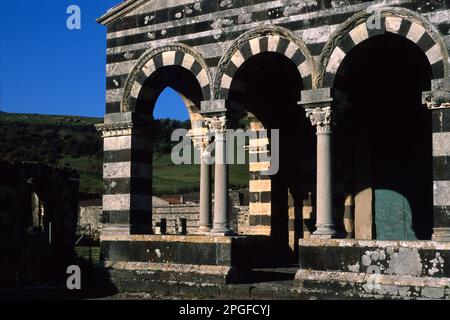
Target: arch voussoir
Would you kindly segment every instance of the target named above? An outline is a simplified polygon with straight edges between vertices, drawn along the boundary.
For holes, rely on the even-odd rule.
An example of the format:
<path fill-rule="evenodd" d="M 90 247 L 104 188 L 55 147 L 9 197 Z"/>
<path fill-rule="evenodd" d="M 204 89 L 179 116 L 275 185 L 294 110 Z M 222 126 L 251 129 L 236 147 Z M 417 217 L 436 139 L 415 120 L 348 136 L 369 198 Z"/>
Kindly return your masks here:
<path fill-rule="evenodd" d="M 239 37 L 223 57 L 219 63 L 214 84 L 214 97 L 217 99 L 227 99 L 234 76 L 239 68 L 250 58 L 261 53 L 270 52 L 278 53 L 283 55 L 292 61 L 296 66 L 302 78 L 304 89 L 312 89 L 316 73 L 314 61 L 305 43 L 293 33 L 286 29 L 275 26 L 271 26 L 253 30 Z"/>
<path fill-rule="evenodd" d="M 152 49 L 143 54 L 129 74 L 125 87 L 121 105 L 121 112 L 136 111 L 136 103 L 142 88 L 146 80 L 155 72 L 161 68 L 171 66 L 179 66 L 191 72 L 197 80 L 201 88 L 203 96 L 203 100 L 209 100 L 212 95 L 211 87 L 212 77 L 204 60 L 199 53 L 195 52 L 192 48 L 182 44 L 176 44 Z"/>
<path fill-rule="evenodd" d="M 332 36 L 325 46 L 321 54 L 315 86 L 318 87 L 333 87 L 335 78 L 338 74 L 340 65 L 351 50 L 362 42 L 374 36 L 389 33 L 397 34 L 413 42 L 423 51 L 429 62 L 433 73 L 433 79 L 439 79 L 448 77 L 449 71 L 448 51 L 441 35 L 434 25 L 422 16 L 410 10 L 403 8 L 387 8 L 379 8 L 358 13 L 343 24 Z"/>

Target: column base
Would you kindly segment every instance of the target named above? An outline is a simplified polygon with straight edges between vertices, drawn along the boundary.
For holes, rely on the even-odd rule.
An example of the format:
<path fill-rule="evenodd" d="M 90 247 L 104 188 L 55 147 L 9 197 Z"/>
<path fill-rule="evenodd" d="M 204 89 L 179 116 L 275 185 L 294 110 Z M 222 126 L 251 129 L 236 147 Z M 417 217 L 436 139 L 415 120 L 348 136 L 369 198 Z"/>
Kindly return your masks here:
<path fill-rule="evenodd" d="M 198 229 L 198 233 L 210 233 L 211 231 L 211 227 L 209 226 L 200 226 Z"/>
<path fill-rule="evenodd" d="M 450 228 L 433 228 L 434 232 L 432 236 L 432 240 L 435 241 L 446 242 L 450 242 Z"/>
<path fill-rule="evenodd" d="M 338 236 L 339 236 L 337 231 L 329 227 L 318 227 L 316 231 L 315 230 L 311 236 L 312 239 L 329 239 L 338 238 Z"/>
<path fill-rule="evenodd" d="M 212 229 L 209 233 L 210 236 L 231 236 L 235 234 L 233 230 L 227 229 L 229 230 L 224 230 L 222 229 L 218 230 Z"/>

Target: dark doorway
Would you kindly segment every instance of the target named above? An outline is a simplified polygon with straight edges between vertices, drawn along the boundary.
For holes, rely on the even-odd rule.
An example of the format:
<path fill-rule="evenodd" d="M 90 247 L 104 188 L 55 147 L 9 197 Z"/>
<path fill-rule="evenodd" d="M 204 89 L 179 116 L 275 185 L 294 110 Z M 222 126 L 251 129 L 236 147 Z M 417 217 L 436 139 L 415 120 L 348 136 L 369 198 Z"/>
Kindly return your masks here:
<path fill-rule="evenodd" d="M 303 86 L 302 80 L 298 70 L 293 62 L 281 54 L 268 52 L 256 55 L 247 60 L 238 70 L 233 79 L 230 90 L 229 98 L 231 105 L 230 119 L 238 120 L 247 115 L 260 122 L 266 130 L 279 129 L 279 161 L 280 165 L 278 173 L 270 177 L 271 183 L 270 202 L 271 200 L 270 235 L 277 244 L 278 261 L 283 264 L 296 262 L 298 238 L 302 236 L 301 231 L 302 207 L 304 201 L 313 188 L 315 138 L 311 125 L 305 116 L 304 110 L 297 106 Z"/>
<path fill-rule="evenodd" d="M 366 192 L 365 198 L 358 209 L 358 201 L 355 201 L 356 237 L 373 238 L 384 240 L 403 240 L 430 239 L 433 225 L 432 216 L 432 139 L 431 114 L 421 103 L 421 93 L 430 89 L 432 70 L 424 53 L 412 42 L 405 38 L 390 33 L 368 39 L 353 49 L 346 57 L 338 71 L 335 87 L 348 92 L 351 105 L 344 113 L 343 118 L 337 130 L 337 173 L 345 194 L 351 194 L 356 198 Z M 367 225 L 371 225 L 371 230 L 367 230 Z M 337 198 L 341 198 L 345 195 L 340 194 Z"/>

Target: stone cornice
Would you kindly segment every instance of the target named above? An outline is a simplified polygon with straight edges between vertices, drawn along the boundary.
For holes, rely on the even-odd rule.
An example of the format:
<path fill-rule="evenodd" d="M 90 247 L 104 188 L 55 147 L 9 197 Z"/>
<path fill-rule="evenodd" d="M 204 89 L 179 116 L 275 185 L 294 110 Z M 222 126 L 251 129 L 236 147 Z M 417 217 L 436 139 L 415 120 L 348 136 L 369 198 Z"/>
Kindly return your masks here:
<path fill-rule="evenodd" d="M 128 0 L 122 3 L 121 3 L 107 11 L 107 12 L 96 20 L 96 22 L 106 26 L 123 16 L 127 14 L 135 9 L 140 6 L 152 0 Z"/>

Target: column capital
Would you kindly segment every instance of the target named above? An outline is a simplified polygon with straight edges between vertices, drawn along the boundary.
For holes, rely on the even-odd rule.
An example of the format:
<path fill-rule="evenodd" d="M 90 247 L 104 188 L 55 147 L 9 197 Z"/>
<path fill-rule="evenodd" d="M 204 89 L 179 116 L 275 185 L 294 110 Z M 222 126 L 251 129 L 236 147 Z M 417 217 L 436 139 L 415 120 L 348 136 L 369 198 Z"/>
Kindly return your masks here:
<path fill-rule="evenodd" d="M 422 102 L 427 108 L 431 110 L 442 109 L 449 109 L 450 107 L 450 91 L 442 90 L 436 90 L 432 91 L 422 92 Z"/>
<path fill-rule="evenodd" d="M 226 132 L 226 123 L 227 121 L 226 116 L 214 116 L 210 118 L 204 118 L 204 121 L 208 127 L 214 134 L 222 134 Z"/>
<path fill-rule="evenodd" d="M 315 107 L 317 108 L 306 109 L 306 115 L 311 121 L 312 125 L 316 127 L 318 133 L 323 132 L 331 131 L 333 126 L 337 124 L 341 116 L 341 111 L 331 109 L 331 107 Z"/>
<path fill-rule="evenodd" d="M 107 137 L 125 136 L 129 135 L 150 136 L 152 132 L 151 119 L 148 115 L 140 114 L 132 112 L 123 112 L 119 113 L 106 114 L 104 118 L 104 123 L 95 125 L 97 131 L 101 131 L 104 138 Z"/>

